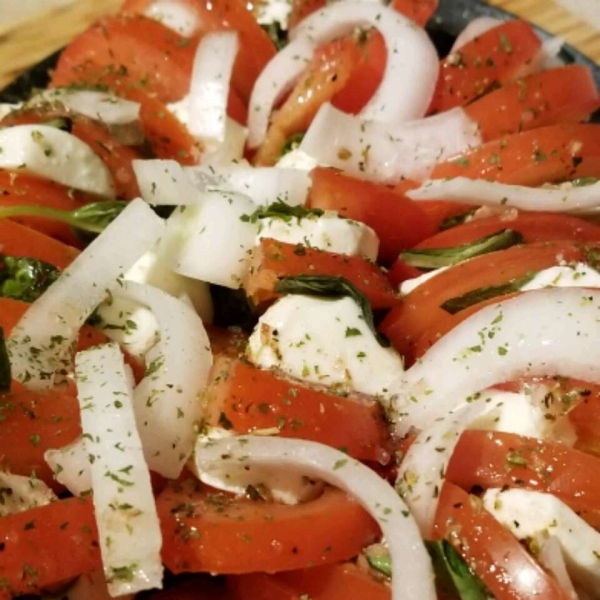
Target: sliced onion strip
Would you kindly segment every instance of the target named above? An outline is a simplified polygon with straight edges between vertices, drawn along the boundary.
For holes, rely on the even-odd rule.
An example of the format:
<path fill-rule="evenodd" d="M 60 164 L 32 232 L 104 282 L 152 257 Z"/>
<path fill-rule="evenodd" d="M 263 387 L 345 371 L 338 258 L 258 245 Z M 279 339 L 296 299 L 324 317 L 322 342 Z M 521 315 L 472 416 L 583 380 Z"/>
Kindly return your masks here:
<path fill-rule="evenodd" d="M 14 474 L 7 472 L 0 472 L 0 488 L 1 492 L 0 513 L 0 518 L 13 514 L 29 510 L 36 507 L 46 505 L 56 500 L 56 496 L 50 488 L 41 480 L 35 477 L 35 473 L 30 477 Z"/>
<path fill-rule="evenodd" d="M 155 206 L 173 206 L 200 203 L 200 196 L 199 192 L 185 172 L 180 164 L 173 160 L 149 159 L 151 160 L 134 160 L 132 164 L 143 199 L 149 204 Z"/>
<path fill-rule="evenodd" d="M 85 443 L 83 438 L 80 437 L 71 443 L 58 449 L 50 449 L 45 452 L 44 459 L 53 471 L 55 480 L 63 485 L 75 496 L 79 496 L 92 490 L 92 484 L 89 457 Z"/>
<path fill-rule="evenodd" d="M 482 180 L 475 180 L 462 177 L 458 177 L 451 179 L 439 179 L 426 181 L 417 189 L 408 192 L 407 196 L 414 200 L 432 200 L 457 201 L 478 206 L 489 206 L 512 207 L 522 210 L 552 212 L 581 213 L 591 213 L 596 211 L 600 205 L 600 182 L 578 187 L 531 188 L 522 186 L 499 183 Z"/>
<path fill-rule="evenodd" d="M 151 484 L 149 468 L 145 461 L 133 411 L 131 373 L 127 373 L 122 353 L 117 345 L 112 343 L 81 352 L 76 357 L 76 376 L 84 442 L 87 452 L 91 456 L 90 463 L 94 506 L 104 571 L 110 593 L 114 596 L 136 592 L 162 586 L 163 567 L 160 555 L 162 536 Z"/>
<path fill-rule="evenodd" d="M 13 377 L 30 389 L 39 390 L 52 388 L 57 373 L 64 373 L 71 366 L 71 354 L 80 328 L 93 311 L 119 284 L 119 279 L 141 256 L 155 245 L 164 230 L 164 223 L 140 198 L 131 202 L 125 209 L 73 262 L 49 288 L 45 293 L 32 304 L 13 330 L 7 342 Z"/>
<path fill-rule="evenodd" d="M 196 446 L 194 460 L 196 469 L 201 472 L 221 471 L 227 464 L 237 469 L 242 462 L 248 470 L 269 468 L 282 469 L 287 472 L 295 471 L 310 478 L 321 479 L 343 490 L 354 497 L 377 521 L 381 528 L 392 558 L 392 600 L 435 600 L 436 594 L 434 586 L 431 562 L 419 533 L 417 525 L 403 502 L 390 485 L 372 470 L 342 452 L 325 445 L 309 441 L 253 436 L 239 436 L 205 443 L 201 438 Z"/>

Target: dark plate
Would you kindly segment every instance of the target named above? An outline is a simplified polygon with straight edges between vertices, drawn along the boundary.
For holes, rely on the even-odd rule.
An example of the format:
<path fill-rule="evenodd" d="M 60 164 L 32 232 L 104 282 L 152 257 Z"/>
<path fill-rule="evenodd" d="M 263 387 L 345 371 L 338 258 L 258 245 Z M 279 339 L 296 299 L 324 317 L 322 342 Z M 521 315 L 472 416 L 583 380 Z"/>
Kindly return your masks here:
<path fill-rule="evenodd" d="M 474 18 L 482 16 L 489 16 L 502 19 L 516 18 L 513 14 L 488 5 L 478 0 L 441 0 L 439 9 L 429 25 L 428 30 L 441 56 L 446 56 L 456 36 Z M 30 69 L 6 88 L 0 92 L 0 102 L 17 102 L 28 98 L 33 88 L 45 88 L 49 80 L 48 72 L 56 63 L 59 53 L 55 53 Z M 592 70 L 597 83 L 600 88 L 600 67 L 590 59 L 570 45 L 565 43 L 559 57 L 566 63 L 578 63 L 586 65 Z M 548 38 L 552 35 L 536 26 L 536 30 L 542 38 Z"/>

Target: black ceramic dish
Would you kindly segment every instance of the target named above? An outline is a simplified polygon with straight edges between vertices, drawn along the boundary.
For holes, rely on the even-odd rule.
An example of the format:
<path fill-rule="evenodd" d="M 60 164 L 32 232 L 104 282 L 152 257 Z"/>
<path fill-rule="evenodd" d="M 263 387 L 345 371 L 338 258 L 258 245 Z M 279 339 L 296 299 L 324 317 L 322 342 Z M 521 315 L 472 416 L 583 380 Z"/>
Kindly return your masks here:
<path fill-rule="evenodd" d="M 505 20 L 516 16 L 497 8 L 490 6 L 479 0 L 441 0 L 439 9 L 427 28 L 441 56 L 446 56 L 455 38 L 466 25 L 475 18 L 482 16 L 489 16 Z M 17 102 L 29 97 L 33 88 L 45 88 L 49 80 L 48 72 L 56 63 L 59 53 L 55 53 L 33 67 L 6 88 L 0 92 L 0 102 Z M 590 59 L 570 45 L 564 44 L 559 57 L 566 63 L 578 63 L 586 65 L 591 68 L 600 87 L 600 67 Z M 536 30 L 542 38 L 550 38 L 551 34 L 536 26 Z"/>

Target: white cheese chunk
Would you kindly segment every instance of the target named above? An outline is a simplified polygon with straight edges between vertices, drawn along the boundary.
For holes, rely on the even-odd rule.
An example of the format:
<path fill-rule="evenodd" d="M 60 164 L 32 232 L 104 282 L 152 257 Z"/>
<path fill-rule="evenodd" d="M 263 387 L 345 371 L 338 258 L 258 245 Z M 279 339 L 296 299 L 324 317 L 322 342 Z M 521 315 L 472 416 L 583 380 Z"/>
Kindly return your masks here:
<path fill-rule="evenodd" d="M 313 157 L 299 148 L 297 148 L 285 154 L 278 162 L 276 166 L 283 168 L 291 168 L 301 170 L 310 171 L 319 166 L 319 162 Z"/>
<path fill-rule="evenodd" d="M 521 540 L 530 539 L 544 539 L 553 536 L 560 544 L 567 568 L 574 582 L 593 594 L 600 588 L 600 534 L 590 526 L 564 503 L 552 495 L 519 489 L 511 489 L 504 491 L 497 489 L 489 489 L 483 496 L 484 507 L 500 522 Z"/>
<path fill-rule="evenodd" d="M 376 259 L 379 247 L 379 240 L 376 233 L 368 226 L 360 222 L 341 218 L 335 213 L 327 212 L 321 216 L 293 217 L 286 219 L 268 217 L 260 220 L 258 239 L 269 238 L 292 244 L 302 244 L 330 252 L 362 257 L 373 261 Z"/>
<path fill-rule="evenodd" d="M 260 0 L 255 5 L 255 12 L 258 23 L 262 25 L 268 25 L 278 23 L 283 30 L 287 30 L 292 7 L 291 0 Z"/>
<path fill-rule="evenodd" d="M 555 266 L 541 271 L 528 283 L 521 287 L 521 291 L 530 291 L 550 287 L 600 287 L 600 272 L 584 263 L 577 263 L 573 265 Z"/>
<path fill-rule="evenodd" d="M 403 369 L 402 359 L 393 349 L 381 347 L 363 317 L 361 310 L 354 300 L 348 297 L 330 300 L 298 295 L 288 295 L 277 302 L 263 314 L 249 340 L 248 353 L 249 359 L 258 367 L 266 369 L 276 367 L 296 378 L 345 390 L 386 397 L 389 385 Z"/>

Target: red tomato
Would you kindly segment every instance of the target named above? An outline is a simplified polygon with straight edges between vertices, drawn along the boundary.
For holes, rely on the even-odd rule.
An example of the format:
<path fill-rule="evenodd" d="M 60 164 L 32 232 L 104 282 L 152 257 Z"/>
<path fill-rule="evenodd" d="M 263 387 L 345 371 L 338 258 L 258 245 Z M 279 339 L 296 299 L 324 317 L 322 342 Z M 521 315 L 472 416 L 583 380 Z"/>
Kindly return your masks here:
<path fill-rule="evenodd" d="M 249 598 L 253 600 L 301 600 L 308 597 L 312 600 L 374 600 L 389 600 L 391 596 L 390 588 L 386 584 L 376 581 L 368 574 L 359 570 L 355 565 L 347 563 L 270 575 L 259 573 L 228 577 L 227 584 L 233 595 L 233 600 L 245 600 Z"/>
<path fill-rule="evenodd" d="M 78 576 L 101 567 L 101 562 L 97 539 L 97 533 L 91 497 L 76 499 L 59 500 L 47 505 L 4 517 L 0 521 L 0 544 L 2 548 L 2 559 L 0 563 L 0 579 L 4 586 L 16 595 L 33 594 L 48 586 L 67 583 Z"/>
<path fill-rule="evenodd" d="M 397 258 L 399 252 L 413 246 L 434 233 L 435 229 L 420 206 L 388 187 L 353 178 L 332 169 L 316 168 L 312 173 L 313 183 L 308 202 L 311 207 L 335 211 L 348 218 L 363 222 L 375 230 L 380 240 L 379 258 L 385 262 L 391 262 Z"/>
<path fill-rule="evenodd" d="M 191 481 L 170 485 L 156 498 L 163 536 L 162 556 L 165 566 L 174 573 L 189 572 L 211 572 L 223 574 L 238 574 L 258 571 L 275 572 L 335 563 L 356 556 L 362 548 L 377 539 L 380 534 L 376 523 L 358 504 L 341 491 L 328 487 L 319 498 L 294 506 L 241 499 L 210 491 L 197 482 Z"/>
<path fill-rule="evenodd" d="M 541 42 L 530 24 L 519 20 L 512 20 L 503 23 L 473 40 L 441 61 L 440 75 L 430 110 L 434 112 L 441 112 L 457 106 L 465 105 L 486 93 L 499 84 L 503 84 L 520 76 L 540 51 Z"/>
<path fill-rule="evenodd" d="M 374 309 L 390 308 L 399 302 L 399 297 L 392 289 L 385 275 L 376 265 L 361 258 L 328 252 L 302 245 L 287 244 L 270 238 L 264 238 L 255 250 L 249 275 L 244 286 L 249 297 L 258 305 L 273 301 L 279 296 L 273 289 L 280 278 L 307 275 L 341 276 L 345 278 L 367 297 Z"/>
<path fill-rule="evenodd" d="M 596 125 L 558 125 L 540 128 L 506 137 L 490 142 L 455 159 L 437 165 L 432 174 L 432 178 L 449 178 L 461 176 L 476 179 L 485 179 L 497 182 L 535 187 L 550 182 L 557 182 L 582 177 L 600 177 L 600 128 Z"/>
<path fill-rule="evenodd" d="M 477 122 L 485 142 L 499 137 L 545 126 L 568 122 L 576 123 L 583 120 L 600 106 L 600 99 L 595 81 L 589 68 L 582 65 L 570 65 L 565 67 L 548 70 L 507 84 L 477 100 L 465 108 L 468 115 Z"/>
<path fill-rule="evenodd" d="M 92 201 L 91 197 L 81 192 L 76 192 L 56 183 L 24 173 L 18 173 L 0 170 L 0 207 L 21 206 L 21 205 L 42 206 L 64 210 L 74 210 Z M 79 246 L 80 242 L 68 225 L 51 219 L 36 217 L 14 217 L 14 221 L 32 228 L 68 244 Z"/>
<path fill-rule="evenodd" d="M 382 323 L 380 329 L 410 364 L 414 359 L 415 344 L 426 331 L 449 314 L 440 306 L 446 301 L 482 287 L 497 285 L 532 272 L 538 271 L 557 264 L 563 260 L 567 262 L 585 260 L 585 251 L 573 243 L 558 242 L 523 246 L 517 246 L 477 257 L 454 266 L 422 284 L 404 298 L 402 303 L 390 311 Z"/>
<path fill-rule="evenodd" d="M 484 509 L 479 499 L 468 494 L 459 488 L 447 482 L 443 486 L 440 496 L 434 534 L 437 539 L 446 538 L 461 555 L 497 600 L 540 600 L 567 600 L 568 596 L 551 576 L 545 572 L 528 553 L 515 537 Z"/>
<path fill-rule="evenodd" d="M 531 213 L 519 212 L 515 215 L 511 212 L 506 215 L 499 215 L 473 220 L 439 233 L 425 240 L 417 245 L 416 249 L 441 248 L 453 247 L 473 242 L 504 229 L 508 228 L 521 234 L 527 244 L 560 240 L 578 242 L 600 242 L 600 227 L 592 223 L 576 217 L 552 213 Z"/>
<path fill-rule="evenodd" d="M 462 435 L 446 471 L 446 479 L 466 490 L 478 485 L 483 488 L 517 487 L 553 494 L 595 526 L 600 523 L 600 481 L 597 475 L 600 467 L 600 459 L 562 444 L 500 432 L 468 431 Z"/>
<path fill-rule="evenodd" d="M 207 423 L 216 426 L 225 422 L 237 432 L 248 433 L 258 429 L 275 429 L 283 437 L 306 439 L 319 442 L 343 450 L 355 458 L 377 462 L 384 461 L 387 456 L 388 435 L 386 423 L 379 403 L 373 399 L 340 397 L 302 384 L 296 381 L 276 377 L 271 371 L 254 368 L 242 360 L 233 360 L 222 357 L 217 359 L 213 368 L 214 378 L 207 392 Z"/>
<path fill-rule="evenodd" d="M 392 0 L 390 7 L 403 14 L 422 27 L 425 27 L 428 22 L 436 11 L 438 7 L 438 0 Z"/>
<path fill-rule="evenodd" d="M 119 143 L 113 138 L 105 125 L 81 115 L 74 114 L 67 110 L 59 107 L 43 106 L 17 111 L 13 111 L 0 122 L 0 126 L 6 126 L 22 124 L 40 124 L 52 119 L 64 117 L 69 118 L 72 124 L 71 133 L 89 146 L 101 159 L 111 174 L 115 187 L 116 195 L 121 198 L 132 199 L 140 195 L 136 177 L 132 165 L 132 161 L 144 157 L 141 153 L 132 147 Z"/>
<path fill-rule="evenodd" d="M 0 219 L 0 246 L 2 254 L 17 257 L 29 257 L 44 261 L 62 270 L 68 266 L 79 254 L 78 250 L 62 243 L 39 232 L 7 219 Z"/>
<path fill-rule="evenodd" d="M 559 379 L 560 388 L 563 393 L 562 398 L 574 406 L 568 413 L 568 418 L 576 433 L 577 439 L 574 448 L 600 457 L 600 386 L 586 383 Z"/>
<path fill-rule="evenodd" d="M 194 36 L 195 41 L 205 33 L 214 31 L 233 30 L 237 32 L 240 38 L 240 47 L 234 66 L 232 80 L 233 85 L 244 102 L 248 101 L 254 84 L 260 73 L 276 52 L 273 43 L 265 31 L 261 28 L 248 8 L 248 4 L 242 0 L 175 0 L 179 4 L 191 10 L 198 19 L 199 27 Z M 124 12 L 138 13 L 143 14 L 148 7 L 153 4 L 153 0 L 126 0 L 122 8 Z"/>
<path fill-rule="evenodd" d="M 121 14 L 113 17 L 107 17 L 101 20 L 74 39 L 62 53 L 53 75 L 51 86 L 56 87 L 89 80 L 80 78 L 86 67 L 87 62 L 106 70 L 105 74 L 116 73 L 156 95 L 157 99 L 165 103 L 179 100 L 188 93 L 195 48 L 195 44 L 156 21 L 139 15 L 134 16 Z"/>

